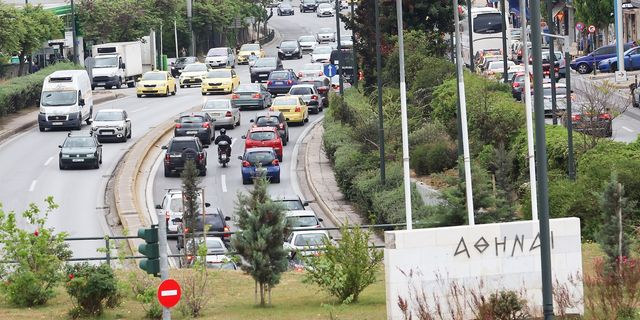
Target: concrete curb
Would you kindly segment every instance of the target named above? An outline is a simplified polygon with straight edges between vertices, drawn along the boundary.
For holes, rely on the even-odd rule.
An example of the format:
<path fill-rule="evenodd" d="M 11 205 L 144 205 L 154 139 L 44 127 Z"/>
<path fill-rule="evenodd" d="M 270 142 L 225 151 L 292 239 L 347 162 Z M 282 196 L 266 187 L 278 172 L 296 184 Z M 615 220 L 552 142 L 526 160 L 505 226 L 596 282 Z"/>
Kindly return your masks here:
<path fill-rule="evenodd" d="M 0 142 L 1 142 L 17 134 L 30 129 L 38 125 L 36 116 L 34 119 L 24 123 L 16 127 L 0 132 Z M 116 93 L 111 95 L 96 98 L 94 101 L 94 105 L 100 104 L 109 101 L 117 99 L 124 96 L 123 94 Z M 36 113 L 36 110 L 30 113 Z"/>

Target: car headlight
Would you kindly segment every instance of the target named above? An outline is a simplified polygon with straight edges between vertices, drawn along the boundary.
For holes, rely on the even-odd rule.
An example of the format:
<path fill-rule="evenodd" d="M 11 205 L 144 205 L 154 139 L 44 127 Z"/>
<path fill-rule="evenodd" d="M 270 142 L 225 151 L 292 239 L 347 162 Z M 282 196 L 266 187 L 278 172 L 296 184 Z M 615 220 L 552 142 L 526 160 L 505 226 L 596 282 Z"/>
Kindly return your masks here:
<path fill-rule="evenodd" d="M 85 157 L 88 158 L 94 158 L 95 156 L 95 154 L 93 153 L 88 153 L 90 154 L 86 154 Z"/>
<path fill-rule="evenodd" d="M 64 158 L 70 158 L 69 154 L 62 154 L 61 157 Z"/>
<path fill-rule="evenodd" d="M 282 49 L 278 49 L 278 52 L 283 53 Z"/>

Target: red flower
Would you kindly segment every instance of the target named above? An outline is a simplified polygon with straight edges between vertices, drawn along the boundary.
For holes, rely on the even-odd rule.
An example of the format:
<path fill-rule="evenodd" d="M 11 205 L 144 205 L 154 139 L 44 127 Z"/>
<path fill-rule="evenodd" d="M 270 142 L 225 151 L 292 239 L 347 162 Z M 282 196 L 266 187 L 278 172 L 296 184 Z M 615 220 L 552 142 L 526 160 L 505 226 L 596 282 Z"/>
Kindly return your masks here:
<path fill-rule="evenodd" d="M 74 279 L 74 275 L 73 274 L 69 274 L 69 278 L 70 280 Z"/>
<path fill-rule="evenodd" d="M 34 234 L 36 237 L 39 236 L 39 232 L 37 228 L 34 232 Z"/>

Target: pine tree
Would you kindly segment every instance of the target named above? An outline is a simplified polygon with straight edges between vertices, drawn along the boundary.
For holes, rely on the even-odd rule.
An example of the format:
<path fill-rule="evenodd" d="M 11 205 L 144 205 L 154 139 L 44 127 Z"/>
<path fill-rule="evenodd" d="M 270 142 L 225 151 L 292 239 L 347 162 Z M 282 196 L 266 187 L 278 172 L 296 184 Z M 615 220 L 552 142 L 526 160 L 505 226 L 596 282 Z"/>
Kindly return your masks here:
<path fill-rule="evenodd" d="M 612 173 L 610 182 L 607 183 L 601 196 L 600 201 L 602 220 L 602 226 L 598 238 L 598 242 L 607 255 L 609 267 L 614 271 L 618 259 L 628 256 L 630 240 L 624 230 L 623 224 L 626 216 L 630 214 L 635 204 L 624 197 L 624 187 L 619 182 L 616 174 Z"/>
<path fill-rule="evenodd" d="M 185 248 L 188 240 L 194 238 L 194 231 L 196 227 L 196 215 L 201 214 L 200 209 L 201 204 L 199 200 L 200 193 L 199 191 L 199 187 L 201 180 L 199 176 L 199 172 L 194 161 L 192 160 L 187 160 L 184 170 L 181 172 L 182 186 L 183 212 L 182 222 L 185 230 L 184 241 Z M 197 248 L 194 248 L 194 255 L 197 251 Z M 187 253 L 185 249 L 185 254 Z"/>
<path fill-rule="evenodd" d="M 281 275 L 287 268 L 287 253 L 283 247 L 283 241 L 285 230 L 285 223 L 284 208 L 279 204 L 271 201 L 267 193 L 267 187 L 268 183 L 265 177 L 256 178 L 254 190 L 248 195 L 239 193 L 236 211 L 238 219 L 238 227 L 241 231 L 232 238 L 233 249 L 247 262 L 240 267 L 252 276 L 260 290 L 260 305 L 265 306 L 265 292 L 269 295 L 269 304 L 271 303 L 270 298 L 271 289 L 279 283 Z"/>

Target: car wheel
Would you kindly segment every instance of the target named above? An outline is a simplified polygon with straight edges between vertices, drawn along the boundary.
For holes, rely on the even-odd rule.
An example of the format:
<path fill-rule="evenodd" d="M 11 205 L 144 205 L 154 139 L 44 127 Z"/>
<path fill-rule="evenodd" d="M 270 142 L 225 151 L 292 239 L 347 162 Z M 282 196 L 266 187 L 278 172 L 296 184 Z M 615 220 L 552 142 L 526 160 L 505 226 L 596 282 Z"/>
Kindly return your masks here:
<path fill-rule="evenodd" d="M 577 71 L 581 74 L 586 74 L 590 72 L 591 70 L 589 69 L 591 69 L 589 65 L 585 63 L 582 63 L 577 66 Z"/>
<path fill-rule="evenodd" d="M 237 122 L 236 123 L 235 122 L 236 126 L 240 126 L 241 122 L 241 117 L 239 114 Z"/>
<path fill-rule="evenodd" d="M 199 172 L 199 175 L 202 176 L 206 176 L 207 170 L 205 167 L 203 170 L 202 168 Z"/>
<path fill-rule="evenodd" d="M 99 169 L 100 166 L 99 161 L 96 161 L 93 167 L 95 169 Z"/>
<path fill-rule="evenodd" d="M 617 63 L 614 63 L 611 65 L 610 72 L 614 72 L 618 70 L 618 68 Z"/>
<path fill-rule="evenodd" d="M 143 96 L 141 94 L 137 94 L 137 97 L 140 98 Z"/>
<path fill-rule="evenodd" d="M 99 164 L 102 164 L 102 154 L 101 152 L 99 159 Z"/>
<path fill-rule="evenodd" d="M 168 85 L 166 88 L 165 95 L 163 96 L 168 97 L 170 94 Z"/>
<path fill-rule="evenodd" d="M 171 175 L 171 171 L 165 167 L 164 172 L 164 177 L 170 177 Z"/>
<path fill-rule="evenodd" d="M 180 87 L 180 88 L 184 88 L 185 86 L 181 84 Z"/>
<path fill-rule="evenodd" d="M 45 130 L 46 129 L 42 126 L 39 126 L 39 130 L 40 132 L 44 132 Z"/>
<path fill-rule="evenodd" d="M 59 169 L 61 170 L 65 170 L 66 168 L 66 167 L 60 160 L 59 163 Z"/>
<path fill-rule="evenodd" d="M 192 86 L 190 85 L 186 85 L 187 88 L 190 88 Z"/>
<path fill-rule="evenodd" d="M 78 123 L 76 127 L 75 126 L 75 130 L 81 130 L 82 124 L 82 115 L 80 111 L 78 114 Z"/>
<path fill-rule="evenodd" d="M 205 92 L 201 92 L 202 96 L 206 96 L 208 94 Z"/>
<path fill-rule="evenodd" d="M 177 92 L 177 87 L 178 86 L 174 85 L 174 92 L 173 90 L 172 95 L 174 95 L 175 96 Z"/>
<path fill-rule="evenodd" d="M 129 140 L 132 136 L 132 129 L 131 127 L 128 131 L 128 133 L 126 137 L 127 138 L 129 138 Z"/>
<path fill-rule="evenodd" d="M 128 82 L 127 85 L 128 88 L 134 88 L 135 86 L 135 82 L 131 81 L 132 82 Z"/>
<path fill-rule="evenodd" d="M 242 180 L 243 185 L 247 185 L 252 183 L 252 180 L 248 179 L 244 179 L 243 177 L 243 182 Z"/>
<path fill-rule="evenodd" d="M 119 78 L 118 83 L 117 83 L 115 88 L 118 89 L 120 89 L 122 86 L 122 80 L 123 79 Z"/>

